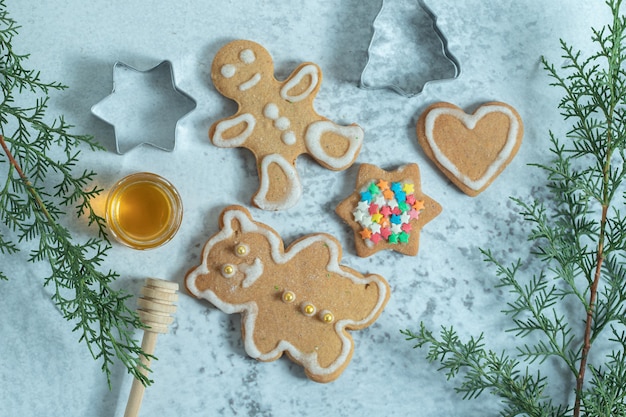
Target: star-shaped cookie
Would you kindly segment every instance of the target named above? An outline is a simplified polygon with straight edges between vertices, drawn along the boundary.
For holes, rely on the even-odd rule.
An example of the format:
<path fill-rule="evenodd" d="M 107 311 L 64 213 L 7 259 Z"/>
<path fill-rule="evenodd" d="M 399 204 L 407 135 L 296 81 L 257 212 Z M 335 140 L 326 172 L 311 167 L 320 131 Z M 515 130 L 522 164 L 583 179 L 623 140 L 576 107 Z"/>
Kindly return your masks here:
<path fill-rule="evenodd" d="M 121 62 L 117 62 L 113 68 L 113 77 L 114 87 L 112 93 L 92 107 L 91 111 L 96 116 L 114 127 L 116 146 L 116 151 L 122 154 L 139 145 L 147 144 L 166 151 L 172 151 L 175 146 L 175 132 L 179 120 L 196 107 L 196 101 L 176 87 L 171 61 L 164 61 L 153 68 L 143 71 L 134 68 Z"/>
<path fill-rule="evenodd" d="M 422 227 L 436 217 L 443 210 L 438 203 L 421 191 L 419 167 L 415 164 L 408 164 L 390 172 L 370 164 L 362 164 L 358 172 L 355 191 L 337 206 L 336 213 L 354 230 L 356 254 L 361 257 L 367 257 L 381 250 L 393 250 L 403 254 L 413 256 L 417 254 L 419 247 L 419 237 Z"/>

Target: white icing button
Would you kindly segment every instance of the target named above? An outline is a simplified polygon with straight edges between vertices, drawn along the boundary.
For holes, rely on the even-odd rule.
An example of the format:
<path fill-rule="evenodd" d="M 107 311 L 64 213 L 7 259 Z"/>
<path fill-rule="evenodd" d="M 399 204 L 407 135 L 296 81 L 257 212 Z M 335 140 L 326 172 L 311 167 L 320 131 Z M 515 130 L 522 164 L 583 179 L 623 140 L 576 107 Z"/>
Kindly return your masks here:
<path fill-rule="evenodd" d="M 236 72 L 236 67 L 230 64 L 226 64 L 221 67 L 221 75 L 227 78 L 230 78 L 234 76 Z"/>
<path fill-rule="evenodd" d="M 254 52 L 249 49 L 245 49 L 241 51 L 239 56 L 241 61 L 247 64 L 254 62 L 256 58 Z"/>
<path fill-rule="evenodd" d="M 274 126 L 278 129 L 282 131 L 283 131 L 289 128 L 290 124 L 290 122 L 288 118 L 284 117 L 279 117 L 279 118 L 275 120 Z"/>
<path fill-rule="evenodd" d="M 272 103 L 268 103 L 264 108 L 264 116 L 272 120 L 274 120 L 278 119 L 279 115 L 279 111 L 278 107 L 274 104 Z"/>
<path fill-rule="evenodd" d="M 287 145 L 292 145 L 296 143 L 296 137 L 293 131 L 285 131 L 281 136 L 282 141 Z"/>

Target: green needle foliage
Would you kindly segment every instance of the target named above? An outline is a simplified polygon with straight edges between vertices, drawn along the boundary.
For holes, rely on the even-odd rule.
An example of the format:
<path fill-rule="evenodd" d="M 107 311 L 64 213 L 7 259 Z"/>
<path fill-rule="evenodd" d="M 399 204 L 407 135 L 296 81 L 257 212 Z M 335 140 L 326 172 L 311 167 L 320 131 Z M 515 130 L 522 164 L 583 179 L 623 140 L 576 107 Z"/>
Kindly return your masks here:
<path fill-rule="evenodd" d="M 403 331 L 408 340 L 416 341 L 416 347 L 428 347 L 427 359 L 440 364 L 448 379 L 460 377 L 461 383 L 455 388 L 465 399 L 473 399 L 486 392 L 496 395 L 503 404 L 502 416 L 626 416 L 626 219 L 623 212 L 626 196 L 624 181 L 626 173 L 626 18 L 620 14 L 621 0 L 606 1 L 612 12 L 613 22 L 600 30 L 592 30 L 597 52 L 586 58 L 561 40 L 561 46 L 566 64 L 558 69 L 544 59 L 543 64 L 553 83 L 565 93 L 559 105 L 563 118 L 573 124 L 563 141 L 550 132 L 552 162 L 548 165 L 536 165 L 546 173 L 551 197 L 550 203 L 516 201 L 524 220 L 533 227 L 528 239 L 533 242 L 533 255 L 544 265 L 539 275 L 524 276 L 521 259 L 506 266 L 488 250 L 482 250 L 487 262 L 495 266 L 499 287 L 507 291 L 511 298 L 503 312 L 513 322 L 509 329 L 521 343 L 516 349 L 499 353 L 487 348 L 484 334 L 463 341 L 454 328 L 444 326 L 437 336 L 422 323 L 418 332 Z M 571 379 L 557 380 L 546 377 L 546 366 L 563 365 Z M 571 404 L 559 404 L 549 393 L 562 393 L 571 390 Z"/>
<path fill-rule="evenodd" d="M 50 274 L 43 278 L 43 285 L 53 287 L 52 299 L 65 319 L 75 324 L 74 331 L 78 333 L 80 341 L 85 343 L 94 359 L 102 361 L 102 368 L 110 384 L 111 367 L 116 357 L 137 377 L 146 385 L 150 382 L 138 369 L 142 367 L 137 357 L 144 354 L 133 338 L 133 330 L 143 326 L 134 311 L 126 307 L 125 303 L 130 295 L 112 288 L 111 284 L 118 276 L 114 271 L 101 271 L 100 267 L 110 247 L 106 232 L 105 220 L 94 211 L 90 201 L 103 190 L 90 185 L 96 175 L 91 169 L 76 173 L 81 148 L 86 147 L 91 151 L 102 149 L 91 137 L 70 134 L 71 126 L 61 117 L 49 123 L 45 121 L 50 91 L 66 89 L 63 84 L 42 82 L 38 71 L 26 69 L 23 65 L 28 56 L 16 54 L 11 45 L 18 28 L 16 22 L 9 17 L 4 1 L 0 0 L 0 149 L 0 257 L 0 280 L 9 280 L 4 268 L 11 263 L 6 259 L 28 246 L 30 262 L 46 262 L 50 268 Z M 77 243 L 62 222 L 68 212 L 87 219 L 88 224 L 97 230 L 97 236 Z M 34 96 L 34 104 L 25 107 L 15 101 L 23 102 Z"/>

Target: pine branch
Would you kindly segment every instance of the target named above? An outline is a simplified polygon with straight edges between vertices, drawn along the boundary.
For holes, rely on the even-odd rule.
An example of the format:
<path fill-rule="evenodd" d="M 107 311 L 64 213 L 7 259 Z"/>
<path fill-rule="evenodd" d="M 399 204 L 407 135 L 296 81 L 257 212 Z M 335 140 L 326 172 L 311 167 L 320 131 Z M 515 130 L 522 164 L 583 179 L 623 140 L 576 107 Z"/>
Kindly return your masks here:
<path fill-rule="evenodd" d="M 67 88 L 59 82 L 42 82 L 39 72 L 22 67 L 28 56 L 15 53 L 12 48 L 13 37 L 17 34 L 18 26 L 8 15 L 4 1 L 0 0 L 0 89 L 2 93 L 0 105 L 0 164 L 7 165 L 6 176 L 0 188 L 0 218 L 4 227 L 0 232 L 0 253 L 4 255 L 17 254 L 26 242 L 36 242 L 36 247 L 29 253 L 28 262 L 44 262 L 50 267 L 50 274 L 42 279 L 42 284 L 53 288 L 52 299 L 64 318 L 73 323 L 80 342 L 85 344 L 93 358 L 100 361 L 109 383 L 113 365 L 117 359 L 138 379 L 148 385 L 151 381 L 140 370 L 146 368 L 138 359 L 146 355 L 133 337 L 134 329 L 144 327 L 136 313 L 125 305 L 131 295 L 111 288 L 118 275 L 112 271 L 102 271 L 101 267 L 111 246 L 107 236 L 105 220 L 98 215 L 90 203 L 103 190 L 91 185 L 97 173 L 87 169 L 77 174 L 82 148 L 93 151 L 103 149 L 91 136 L 70 134 L 71 127 L 61 116 L 49 123 L 47 115 L 48 111 L 49 92 Z M 97 234 L 83 242 L 77 242 L 61 221 L 69 209 L 73 209 L 77 217 L 84 217 Z M 15 94 L 21 95 L 21 101 L 33 95 L 35 103 L 31 108 L 15 105 Z M 9 280 L 6 272 L 0 270 L 0 280 Z"/>
<path fill-rule="evenodd" d="M 496 267 L 497 286 L 508 291 L 511 298 L 503 312 L 513 323 L 507 330 L 521 340 L 514 354 L 505 351 L 497 355 L 485 347 L 484 335 L 462 343 L 454 329 L 444 327 L 437 338 L 421 324 L 419 333 L 403 331 L 409 340 L 417 340 L 417 347 L 428 346 L 428 360 L 439 362 L 448 379 L 463 375 L 458 391 L 466 398 L 474 398 L 486 391 L 499 396 L 506 405 L 502 415 L 555 416 L 626 416 L 626 219 L 620 211 L 626 202 L 625 182 L 626 170 L 626 17 L 620 15 L 621 0 L 608 0 L 607 4 L 613 15 L 613 22 L 600 30 L 592 30 L 592 39 L 598 47 L 598 51 L 587 58 L 561 40 L 565 65 L 558 69 L 543 58 L 543 64 L 554 85 L 565 93 L 559 105 L 563 118 L 572 123 L 565 140 L 560 140 L 551 131 L 549 137 L 553 160 L 549 165 L 534 164 L 546 174 L 551 202 L 514 200 L 525 222 L 532 226 L 528 239 L 533 242 L 532 255 L 543 263 L 541 274 L 524 277 L 521 259 L 506 267 L 487 250 L 482 250 L 487 262 Z M 557 381 L 543 377 L 539 372 L 550 357 L 569 368 L 571 380 Z M 544 392 L 549 387 L 575 386 L 572 405 L 554 405 Z M 591 362 L 593 346 L 600 341 L 613 348 L 600 364 Z M 539 368 L 536 374 L 530 371 L 532 365 Z M 576 313 L 570 313 L 571 306 L 580 310 Z M 582 329 L 579 324 L 581 314 L 584 318 Z"/>

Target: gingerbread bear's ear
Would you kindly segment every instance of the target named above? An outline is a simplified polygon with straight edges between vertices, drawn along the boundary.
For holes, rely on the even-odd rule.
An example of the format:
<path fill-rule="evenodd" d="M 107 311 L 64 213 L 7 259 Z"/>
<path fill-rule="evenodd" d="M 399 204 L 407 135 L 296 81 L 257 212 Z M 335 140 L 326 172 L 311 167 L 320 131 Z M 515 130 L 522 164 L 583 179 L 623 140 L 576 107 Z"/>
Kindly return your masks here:
<path fill-rule="evenodd" d="M 220 219 L 220 229 L 227 227 L 233 232 L 243 231 L 245 229 L 245 225 L 253 222 L 252 216 L 246 208 L 239 206 L 233 205 L 235 206 L 230 206 L 223 210 Z"/>

